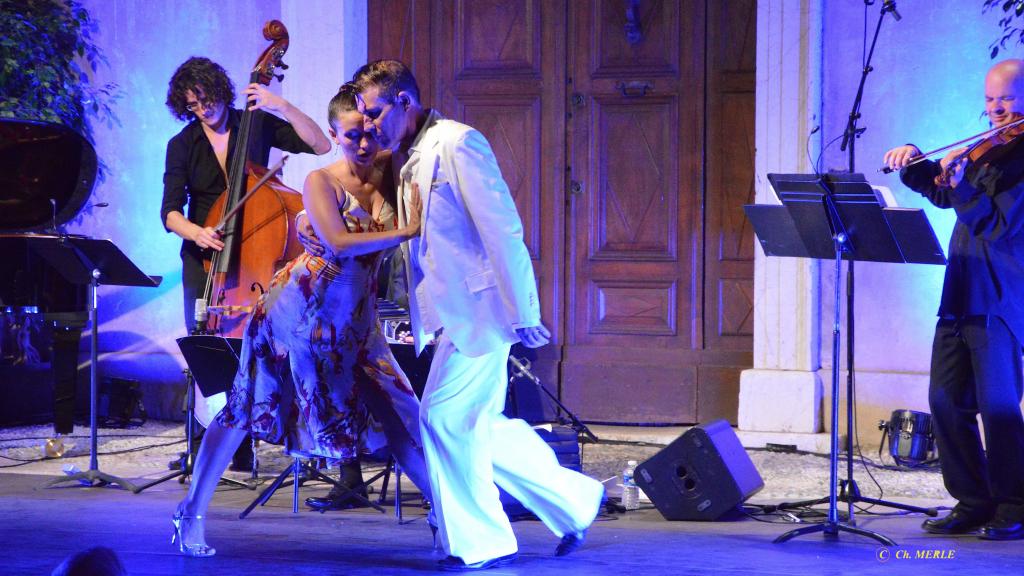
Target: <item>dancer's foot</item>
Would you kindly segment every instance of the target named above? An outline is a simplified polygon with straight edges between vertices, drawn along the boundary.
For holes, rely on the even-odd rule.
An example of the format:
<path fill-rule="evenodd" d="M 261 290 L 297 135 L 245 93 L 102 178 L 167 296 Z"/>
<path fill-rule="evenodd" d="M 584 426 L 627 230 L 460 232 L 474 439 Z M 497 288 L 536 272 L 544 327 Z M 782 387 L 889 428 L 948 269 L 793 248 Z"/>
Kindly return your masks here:
<path fill-rule="evenodd" d="M 583 544 L 586 538 L 589 527 L 591 526 L 600 512 L 602 505 L 606 499 L 605 489 L 602 485 L 597 497 L 597 501 L 594 507 L 594 513 L 589 522 L 580 530 L 564 534 L 555 550 L 555 556 L 561 557 L 569 554 L 579 549 Z"/>
<path fill-rule="evenodd" d="M 587 532 L 586 528 L 582 531 L 566 534 L 562 538 L 555 551 L 555 556 L 565 556 L 575 551 L 581 547 L 586 539 Z"/>
<path fill-rule="evenodd" d="M 185 503 L 181 502 L 178 506 L 172 518 L 174 529 L 172 537 L 172 544 L 177 544 L 180 552 L 188 556 L 197 557 L 211 557 L 217 552 L 205 543 L 205 536 L 204 515 L 185 514 Z"/>
<path fill-rule="evenodd" d="M 461 558 L 454 556 L 450 556 L 438 561 L 438 569 L 444 571 L 472 571 L 488 569 L 512 563 L 517 557 L 517 553 L 513 553 L 508 555 L 495 558 L 487 559 L 472 563 L 467 564 Z"/>

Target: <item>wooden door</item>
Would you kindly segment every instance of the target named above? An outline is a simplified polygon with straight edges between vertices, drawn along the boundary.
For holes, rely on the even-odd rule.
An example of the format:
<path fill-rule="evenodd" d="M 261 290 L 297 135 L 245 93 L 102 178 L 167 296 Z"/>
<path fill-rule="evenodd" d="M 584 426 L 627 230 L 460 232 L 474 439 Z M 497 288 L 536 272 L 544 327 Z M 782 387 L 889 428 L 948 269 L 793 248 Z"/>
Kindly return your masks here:
<path fill-rule="evenodd" d="M 599 0 L 570 4 L 571 88 L 574 107 L 569 136 L 572 189 L 568 234 L 568 316 L 562 384 L 566 402 L 577 407 L 591 420 L 617 422 L 696 422 L 698 348 L 702 333 L 699 275 L 701 267 L 702 148 L 704 132 L 704 2 L 632 2 L 628 0 Z"/>
<path fill-rule="evenodd" d="M 412 64 L 426 103 L 481 130 L 491 143 L 523 218 L 527 245 L 535 262 L 545 323 L 555 331 L 555 344 L 542 350 L 535 371 L 545 382 L 559 385 L 563 401 L 586 421 L 692 423 L 722 416 L 735 420 L 739 370 L 751 364 L 749 285 L 753 266 L 740 201 L 749 195 L 754 154 L 748 145 L 735 143 L 727 127 L 753 119 L 752 72 L 752 36 L 742 38 L 751 49 L 733 47 L 737 30 L 753 33 L 739 23 L 754 22 L 754 0 L 720 3 L 703 0 L 370 0 L 370 58 L 395 57 Z M 722 104 L 726 94 L 741 104 Z"/>

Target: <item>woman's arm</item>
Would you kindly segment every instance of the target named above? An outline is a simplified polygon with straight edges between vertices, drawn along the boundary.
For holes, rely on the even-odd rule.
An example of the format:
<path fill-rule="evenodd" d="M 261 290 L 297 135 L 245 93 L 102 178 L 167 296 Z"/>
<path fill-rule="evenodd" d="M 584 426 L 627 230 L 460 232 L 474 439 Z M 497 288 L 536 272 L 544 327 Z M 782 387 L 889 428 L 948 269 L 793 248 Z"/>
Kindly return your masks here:
<path fill-rule="evenodd" d="M 219 235 L 214 229 L 207 227 L 200 226 L 190 221 L 180 212 L 175 210 L 167 213 L 165 223 L 166 228 L 186 240 L 194 241 L 200 248 L 211 248 L 218 251 L 223 250 L 224 244 Z"/>
<path fill-rule="evenodd" d="M 330 252 L 339 257 L 351 257 L 375 252 L 394 247 L 419 234 L 421 205 L 417 188 L 414 189 L 410 204 L 410 213 L 406 227 L 385 232 L 349 233 L 339 210 L 337 194 L 328 174 L 321 170 L 315 170 L 307 176 L 303 190 L 303 202 L 309 219 L 317 235 Z"/>
<path fill-rule="evenodd" d="M 331 151 L 331 144 L 322 130 L 311 118 L 282 97 L 268 90 L 260 84 L 254 83 L 249 85 L 242 91 L 246 98 L 251 110 L 257 110 L 262 109 L 281 114 L 294 130 L 301 140 L 311 148 L 315 154 L 321 155 Z"/>

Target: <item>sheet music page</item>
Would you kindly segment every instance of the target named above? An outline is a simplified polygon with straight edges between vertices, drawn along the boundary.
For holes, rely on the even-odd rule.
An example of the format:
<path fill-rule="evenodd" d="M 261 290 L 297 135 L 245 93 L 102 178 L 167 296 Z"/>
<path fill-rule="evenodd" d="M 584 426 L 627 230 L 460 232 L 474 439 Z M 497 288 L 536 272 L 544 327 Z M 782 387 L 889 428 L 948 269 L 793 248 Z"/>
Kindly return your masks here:
<path fill-rule="evenodd" d="M 899 207 L 894 195 L 889 187 L 881 186 L 877 186 L 871 185 L 883 208 L 895 208 Z"/>

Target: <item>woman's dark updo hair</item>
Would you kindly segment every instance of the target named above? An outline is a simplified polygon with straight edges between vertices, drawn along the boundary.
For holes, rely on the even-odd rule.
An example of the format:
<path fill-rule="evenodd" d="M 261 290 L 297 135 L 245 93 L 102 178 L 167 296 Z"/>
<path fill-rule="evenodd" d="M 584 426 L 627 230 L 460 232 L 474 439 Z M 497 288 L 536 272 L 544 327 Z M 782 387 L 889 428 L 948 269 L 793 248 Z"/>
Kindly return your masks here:
<path fill-rule="evenodd" d="M 328 107 L 328 125 L 333 128 L 335 127 L 334 123 L 338 115 L 344 112 L 357 110 L 356 96 L 358 89 L 353 83 L 345 83 L 339 89 L 336 95 L 330 101 Z"/>
<path fill-rule="evenodd" d="M 235 102 L 235 93 L 234 86 L 224 69 L 218 64 L 205 57 L 191 57 L 176 70 L 169 83 L 166 104 L 173 116 L 184 121 L 190 120 L 194 115 L 186 109 L 186 98 L 185 93 L 191 90 L 194 94 L 199 87 L 205 95 L 204 100 L 214 103 L 230 106 Z"/>

